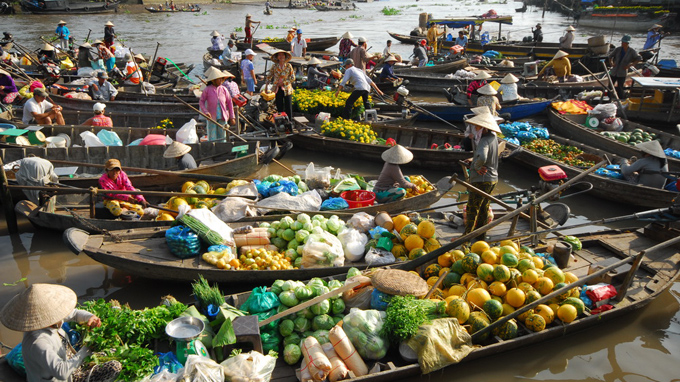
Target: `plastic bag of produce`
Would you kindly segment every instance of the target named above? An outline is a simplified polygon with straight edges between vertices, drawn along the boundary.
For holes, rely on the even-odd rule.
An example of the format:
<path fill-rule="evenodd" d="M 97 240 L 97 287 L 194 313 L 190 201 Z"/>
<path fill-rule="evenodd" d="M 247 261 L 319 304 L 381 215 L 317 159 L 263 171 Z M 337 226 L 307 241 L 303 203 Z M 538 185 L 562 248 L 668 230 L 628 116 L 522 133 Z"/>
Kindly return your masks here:
<path fill-rule="evenodd" d="M 364 255 L 365 246 L 368 241 L 368 237 L 357 229 L 345 227 L 338 234 L 338 238 L 342 244 L 345 258 L 351 262 L 356 262 L 361 260 Z"/>
<path fill-rule="evenodd" d="M 99 137 L 90 131 L 85 131 L 81 133 L 80 134 L 80 135 L 84 143 L 85 147 L 102 147 L 106 145 L 99 139 Z"/>
<path fill-rule="evenodd" d="M 186 225 L 198 234 L 200 238 L 211 245 L 224 244 L 233 246 L 233 230 L 225 223 L 221 220 L 211 211 L 204 208 L 192 209 L 187 212 L 183 209 L 180 210 L 177 220 Z"/>
<path fill-rule="evenodd" d="M 331 172 L 332 167 L 316 168 L 311 161 L 305 171 L 305 182 L 309 189 L 325 189 L 330 186 Z"/>
<path fill-rule="evenodd" d="M 250 313 L 261 313 L 278 307 L 280 304 L 279 298 L 272 292 L 268 292 L 266 287 L 262 286 L 263 287 L 255 287 L 246 301 L 239 309 L 247 311 Z"/>
<path fill-rule="evenodd" d="M 253 197 L 253 198 L 258 196 L 258 191 L 256 186 L 254 182 L 249 182 L 249 183 L 232 187 L 231 189 L 227 190 L 227 195 L 231 195 L 247 197 Z"/>
<path fill-rule="evenodd" d="M 348 226 L 357 230 L 362 233 L 366 233 L 375 226 L 375 221 L 374 217 L 370 215 L 365 212 L 358 212 L 351 217 L 347 222 Z"/>
<path fill-rule="evenodd" d="M 281 210 L 317 211 L 321 208 L 322 198 L 316 190 L 312 190 L 296 196 L 292 196 L 286 193 L 280 193 L 274 196 L 266 198 L 257 202 L 256 207 L 269 207 L 257 210 L 263 214 L 271 211 L 271 207 Z"/>
<path fill-rule="evenodd" d="M 307 243 L 303 246 L 302 255 L 302 268 L 328 267 L 336 267 L 343 266 L 345 260 L 343 247 L 339 239 L 336 236 L 324 231 L 318 234 L 313 234 L 309 235 Z"/>
<path fill-rule="evenodd" d="M 223 370 L 227 381 L 233 382 L 240 381 L 250 381 L 254 382 L 258 381 L 265 382 L 270 380 L 273 371 L 276 364 L 276 358 L 269 355 L 264 355 L 254 350 L 247 353 L 241 353 L 224 361 L 220 364 Z"/>
<path fill-rule="evenodd" d="M 123 146 L 122 141 L 116 132 L 110 131 L 102 129 L 97 134 L 97 136 L 100 140 L 105 146 Z"/>
<path fill-rule="evenodd" d="M 446 366 L 457 363 L 469 354 L 473 349 L 470 335 L 458 322 L 457 318 L 444 318 L 434 320 L 429 324 L 421 325 L 416 334 L 407 343 L 418 355 L 418 360 L 422 371 L 425 374 L 438 370 Z"/>
<path fill-rule="evenodd" d="M 225 198 L 212 208 L 213 213 L 221 220 L 225 222 L 234 222 L 248 216 L 257 216 L 257 213 L 253 206 L 254 202 L 249 199 L 237 197 L 228 197 L 230 198 Z"/>
<path fill-rule="evenodd" d="M 185 124 L 177 131 L 176 136 L 176 140 L 181 143 L 188 144 L 194 144 L 200 142 L 196 130 L 196 120 L 192 118 L 190 121 Z"/>
<path fill-rule="evenodd" d="M 188 227 L 180 225 L 171 228 L 167 230 L 165 235 L 167 244 L 172 254 L 183 259 L 198 256 L 201 251 L 201 243 L 198 236 Z"/>
<path fill-rule="evenodd" d="M 197 355 L 189 355 L 185 364 L 183 378 L 184 381 L 195 382 L 224 382 L 225 375 L 222 366 L 210 358 Z"/>
<path fill-rule="evenodd" d="M 261 332 L 261 339 L 264 352 L 274 351 L 279 353 L 279 347 L 283 338 L 280 335 L 276 329 L 272 330 L 270 329 L 265 331 Z"/>
<path fill-rule="evenodd" d="M 344 318 L 342 326 L 348 337 L 361 356 L 365 360 L 378 360 L 384 357 L 387 353 L 389 345 L 387 338 L 380 335 L 381 330 L 383 326 L 383 321 L 386 316 L 384 312 L 373 310 L 364 310 L 352 308 L 349 314 Z"/>
<path fill-rule="evenodd" d="M 380 248 L 374 247 L 375 248 L 370 248 L 365 257 L 365 262 L 372 266 L 387 264 L 390 264 L 396 262 L 395 256 L 389 251 Z"/>
<path fill-rule="evenodd" d="M 9 352 L 5 358 L 12 369 L 22 376 L 26 376 L 26 372 L 22 352 L 22 344 L 20 343 Z"/>
<path fill-rule="evenodd" d="M 284 192 L 290 195 L 295 196 L 299 194 L 299 190 L 297 185 L 293 181 L 281 180 L 272 184 L 268 191 L 269 196 L 273 196 L 280 193 Z"/>
<path fill-rule="evenodd" d="M 371 294 L 374 289 L 371 282 L 371 279 L 362 275 L 358 275 L 349 278 L 345 281 L 348 282 L 359 281 L 360 284 L 356 287 L 343 293 L 342 298 L 345 304 L 345 311 L 346 311 L 352 308 L 365 309 L 370 309 Z"/>
<path fill-rule="evenodd" d="M 361 188 L 357 182 L 357 179 L 356 179 L 352 177 L 348 177 L 338 182 L 337 183 L 333 188 L 333 192 L 337 194 L 339 194 L 345 191 L 358 190 L 362 189 Z"/>
<path fill-rule="evenodd" d="M 599 114 L 599 119 L 603 119 L 611 117 L 615 117 L 617 112 L 617 107 L 614 103 L 611 103 L 607 104 L 602 104 L 596 105 L 593 109 L 594 112 L 598 112 Z"/>
<path fill-rule="evenodd" d="M 322 202 L 320 210 L 324 211 L 341 210 L 348 209 L 349 205 L 346 200 L 340 197 L 332 198 L 334 197 L 330 198 Z"/>

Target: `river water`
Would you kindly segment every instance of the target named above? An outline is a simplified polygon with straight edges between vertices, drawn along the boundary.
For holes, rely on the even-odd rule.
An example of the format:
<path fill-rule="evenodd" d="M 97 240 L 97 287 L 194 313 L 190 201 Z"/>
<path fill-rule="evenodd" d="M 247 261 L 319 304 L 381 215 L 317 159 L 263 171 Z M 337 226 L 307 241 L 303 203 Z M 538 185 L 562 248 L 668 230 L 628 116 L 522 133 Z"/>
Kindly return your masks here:
<path fill-rule="evenodd" d="M 246 13 L 253 13 L 253 19 L 263 21 L 255 37 L 284 37 L 288 28 L 293 25 L 302 28 L 306 37 L 338 36 L 349 30 L 356 37 L 365 35 L 372 52 L 381 52 L 388 38 L 386 30 L 407 34 L 416 26 L 420 12 L 432 13 L 435 17 L 479 15 L 492 8 L 501 14 L 513 13 L 519 3 L 497 4 L 439 0 L 419 1 L 394 0 L 359 4 L 356 12 L 326 12 L 275 9 L 272 16 L 262 16 L 263 5 L 206 4 L 202 13 L 160 14 L 125 12 L 103 16 L 44 16 L 20 15 L 2 18 L 2 31 L 11 31 L 19 43 L 31 48 L 38 47 L 37 35 L 51 36 L 59 19 L 64 18 L 77 41 L 82 41 L 91 29 L 91 39 L 103 37 L 103 24 L 108 20 L 115 22 L 117 34 L 136 52 L 152 55 L 159 42 L 158 54 L 179 62 L 194 63 L 201 67 L 201 57 L 209 43 L 210 32 L 216 29 L 226 36 L 242 25 Z M 416 379 L 443 381 L 495 381 L 518 380 L 563 381 L 678 381 L 677 363 L 680 358 L 680 284 L 676 284 L 643 310 L 566 338 L 562 338 L 450 368 L 446 372 Z M 60 234 L 47 231 L 37 231 L 24 220 L 20 220 L 20 234 L 8 235 L 3 218 L 0 222 L 0 300 L 0 306 L 30 283 L 45 282 L 63 284 L 73 289 L 82 301 L 99 298 L 116 299 L 135 308 L 156 305 L 163 295 L 172 294 L 182 301 L 191 301 L 189 284 L 161 282 L 130 276 L 101 265 L 87 257 L 73 255 L 62 242 Z M 502 37 L 518 39 L 531 34 L 530 28 L 540 21 L 543 25 L 545 41 L 556 41 L 570 21 L 560 15 L 547 12 L 543 18 L 541 10 L 530 6 L 528 12 L 515 15 L 514 26 L 503 26 Z M 281 162 L 302 174 L 308 162 L 363 174 L 378 174 L 381 165 L 315 154 L 293 149 Z M 571 209 L 570 224 L 627 214 L 636 211 L 629 207 L 583 195 L 563 200 Z M 502 179 L 497 192 L 536 185 L 538 175 L 509 163 L 502 163 L 500 171 Z M 606 33 L 615 44 L 625 31 L 580 30 L 576 32 L 576 42 L 584 42 L 592 35 Z M 21 335 L 0 326 L 0 342 L 12 346 L 20 341 Z M 672 36 L 663 41 L 663 58 L 674 58 L 679 42 Z M 407 58 L 411 53 L 412 47 L 395 42 L 392 50 Z M 418 171 L 432 181 L 449 174 L 431 169 Z M 222 288 L 226 292 L 233 293 L 251 289 L 255 284 Z M 386 16 L 379 12 L 384 6 L 401 10 L 401 15 Z M 262 172 L 286 174 L 283 169 L 272 163 Z M 642 47 L 644 35 L 633 35 L 633 47 Z M 450 193 L 438 205 L 453 202 L 455 193 Z M 489 22 L 484 28 L 497 35 L 497 26 Z M 582 231 L 593 231 L 601 228 L 590 225 Z M 260 69 L 262 61 L 255 62 Z"/>

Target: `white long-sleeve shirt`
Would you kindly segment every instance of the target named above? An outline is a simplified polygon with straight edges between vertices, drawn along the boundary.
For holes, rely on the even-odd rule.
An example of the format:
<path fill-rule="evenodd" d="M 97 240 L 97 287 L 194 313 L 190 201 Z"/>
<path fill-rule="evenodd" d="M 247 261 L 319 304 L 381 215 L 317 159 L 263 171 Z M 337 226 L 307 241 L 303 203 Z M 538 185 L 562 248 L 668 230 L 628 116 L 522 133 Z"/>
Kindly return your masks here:
<path fill-rule="evenodd" d="M 63 330 L 49 327 L 25 333 L 22 342 L 22 354 L 26 370 L 28 382 L 60 382 L 71 381 L 71 375 L 77 368 L 81 366 L 84 360 L 90 353 L 88 349 L 84 347 L 71 359 L 67 359 L 67 350 L 62 341 L 62 336 L 66 336 Z M 73 321 L 84 323 L 93 315 L 87 311 L 75 309 L 71 314 L 64 319 L 65 322 Z"/>
<path fill-rule="evenodd" d="M 341 81 L 340 85 L 344 87 L 348 83 L 353 85 L 355 90 L 359 90 L 370 91 L 370 85 L 373 81 L 369 78 L 363 70 L 355 66 L 353 66 L 346 70 Z"/>

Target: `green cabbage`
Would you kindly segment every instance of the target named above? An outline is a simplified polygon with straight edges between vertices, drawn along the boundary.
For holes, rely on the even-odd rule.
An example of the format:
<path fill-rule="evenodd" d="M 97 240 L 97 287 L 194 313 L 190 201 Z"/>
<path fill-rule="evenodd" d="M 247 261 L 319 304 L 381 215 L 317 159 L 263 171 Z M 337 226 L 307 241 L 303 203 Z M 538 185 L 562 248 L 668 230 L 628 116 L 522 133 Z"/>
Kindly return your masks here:
<path fill-rule="evenodd" d="M 306 286 L 300 286 L 295 289 L 295 296 L 296 296 L 298 300 L 307 300 L 313 297 L 314 295 L 313 291 L 310 287 Z"/>
<path fill-rule="evenodd" d="M 312 221 L 321 221 L 326 219 L 323 215 L 317 214 L 312 217 Z"/>
<path fill-rule="evenodd" d="M 297 247 L 300 245 L 298 241 L 293 238 L 293 239 L 288 242 L 287 249 L 290 249 L 297 250 Z"/>
<path fill-rule="evenodd" d="M 311 306 L 311 311 L 317 316 L 330 313 L 331 308 L 331 304 L 329 300 L 325 300 Z"/>
<path fill-rule="evenodd" d="M 315 330 L 312 336 L 322 345 L 330 342 L 329 335 L 329 331 L 327 330 Z"/>
<path fill-rule="evenodd" d="M 340 321 L 343 321 L 344 317 L 345 316 L 339 315 L 334 315 L 336 316 L 332 316 L 332 318 L 336 326 Z"/>
<path fill-rule="evenodd" d="M 336 324 L 330 316 L 326 314 L 322 314 L 315 317 L 312 321 L 312 329 L 316 331 L 317 330 L 329 330 Z"/>
<path fill-rule="evenodd" d="M 345 304 L 343 300 L 341 299 L 336 299 L 332 301 L 331 306 L 331 313 L 334 315 L 338 315 L 343 313 L 345 309 Z"/>
<path fill-rule="evenodd" d="M 303 193 L 309 191 L 309 187 L 307 185 L 304 181 L 301 181 L 297 183 L 298 187 L 300 193 Z"/>
<path fill-rule="evenodd" d="M 268 222 L 262 222 L 258 224 L 258 227 L 263 228 L 268 228 L 270 227 L 270 223 Z"/>
<path fill-rule="evenodd" d="M 281 335 L 281 336 L 286 337 L 292 334 L 294 330 L 294 324 L 293 320 L 287 319 L 281 321 L 278 328 Z"/>
<path fill-rule="evenodd" d="M 293 280 L 287 280 L 286 282 L 285 280 L 282 287 L 283 291 L 293 290 L 296 288 L 297 284 L 297 282 Z"/>
<path fill-rule="evenodd" d="M 309 320 L 303 317 L 297 317 L 294 321 L 295 328 L 295 332 L 302 333 L 303 333 L 310 330 L 311 328 L 311 324 Z"/>
<path fill-rule="evenodd" d="M 341 281 L 337 280 L 330 280 L 327 285 L 331 291 L 339 288 L 344 285 L 343 284 Z"/>
<path fill-rule="evenodd" d="M 292 224 L 291 229 L 294 229 L 292 230 L 297 231 L 303 228 L 303 223 L 299 221 L 296 221 Z"/>
<path fill-rule="evenodd" d="M 291 344 L 299 345 L 301 343 L 302 339 L 300 335 L 295 332 L 290 335 L 284 338 L 283 342 L 284 346 Z"/>
<path fill-rule="evenodd" d="M 312 312 L 310 307 L 307 307 L 303 309 L 297 312 L 296 311 L 296 316 L 299 317 L 303 317 L 309 320 L 313 319 L 315 316 L 316 315 Z"/>
<path fill-rule="evenodd" d="M 294 291 L 288 290 L 287 291 L 283 291 L 279 296 L 279 298 L 282 304 L 288 307 L 292 307 L 298 305 L 299 301 Z"/>
<path fill-rule="evenodd" d="M 276 280 L 272 285 L 270 289 L 270 291 L 277 295 L 278 296 L 283 290 L 283 286 L 285 282 L 282 280 Z"/>
<path fill-rule="evenodd" d="M 347 278 L 353 277 L 359 275 L 361 275 L 361 271 L 357 268 L 353 267 L 349 269 L 347 274 Z"/>
<path fill-rule="evenodd" d="M 298 243 L 302 243 L 306 242 L 306 240 L 310 233 L 306 230 L 305 229 L 301 229 L 297 231 L 296 232 L 295 239 L 296 239 Z"/>
<path fill-rule="evenodd" d="M 290 216 L 286 216 L 280 220 L 280 227 L 286 229 L 290 228 L 294 222 L 294 221 Z"/>
<path fill-rule="evenodd" d="M 301 350 L 299 346 L 295 344 L 290 344 L 285 346 L 283 354 L 284 356 L 284 361 L 289 365 L 293 365 L 299 362 L 302 355 Z"/>
<path fill-rule="evenodd" d="M 275 245 L 279 250 L 285 250 L 287 247 L 288 242 L 285 240 L 279 237 L 275 237 L 271 239 L 271 244 Z"/>
<path fill-rule="evenodd" d="M 298 215 L 296 220 L 304 224 L 305 223 L 310 223 L 311 221 L 311 219 L 309 215 L 304 213 L 302 213 Z"/>

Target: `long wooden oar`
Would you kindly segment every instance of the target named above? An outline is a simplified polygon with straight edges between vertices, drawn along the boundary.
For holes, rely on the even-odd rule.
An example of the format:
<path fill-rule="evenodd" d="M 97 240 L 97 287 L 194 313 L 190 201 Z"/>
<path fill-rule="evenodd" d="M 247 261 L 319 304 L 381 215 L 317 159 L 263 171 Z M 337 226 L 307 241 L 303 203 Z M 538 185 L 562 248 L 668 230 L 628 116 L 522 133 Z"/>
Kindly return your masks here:
<path fill-rule="evenodd" d="M 537 300 L 525 305 L 508 315 L 502 317 L 490 325 L 480 330 L 472 335 L 472 341 L 478 340 L 486 334 L 503 324 L 509 320 L 514 318 L 531 309 L 574 288 L 585 284 L 591 280 L 596 278 L 610 271 L 635 260 L 637 265 L 645 255 L 659 250 L 675 244 L 680 243 L 680 236 L 674 238 L 658 244 L 640 252 L 636 255 L 631 255 L 581 279 L 564 286 Z M 620 293 L 625 293 L 628 287 L 627 283 L 624 283 L 621 288 Z M 629 272 L 629 277 L 627 277 L 628 283 L 633 279 Z M 631 267 L 632 272 L 636 267 Z"/>
<path fill-rule="evenodd" d="M 186 172 L 179 172 L 132 167 L 121 166 L 121 170 L 127 171 L 161 175 L 194 179 L 200 179 L 208 181 L 226 182 L 230 182 L 238 178 L 224 176 Z M 60 160 L 49 160 L 54 164 L 78 166 L 100 168 L 105 168 L 105 165 L 99 164 L 93 164 L 80 162 Z"/>
<path fill-rule="evenodd" d="M 202 112 L 180 98 L 176 95 L 173 95 L 174 99 L 175 98 L 186 106 L 198 113 L 204 117 L 209 121 L 215 124 L 220 127 L 228 133 L 234 136 L 244 142 L 248 141 L 236 133 L 232 132 L 228 127 L 226 127 L 215 120 L 206 114 Z"/>

